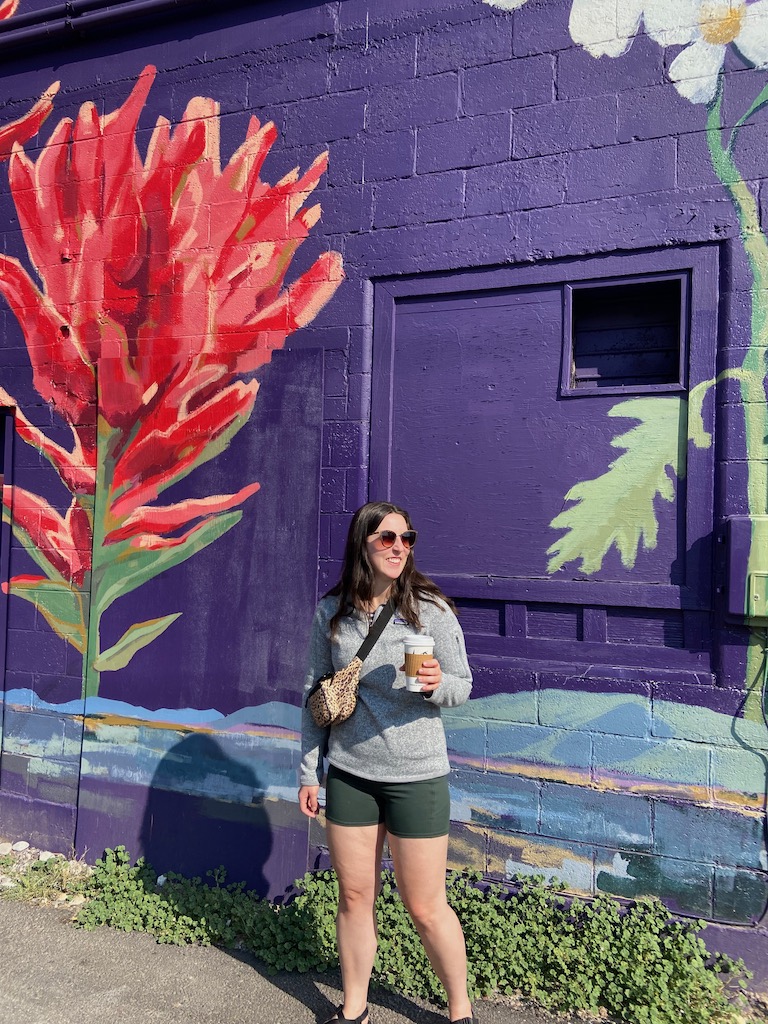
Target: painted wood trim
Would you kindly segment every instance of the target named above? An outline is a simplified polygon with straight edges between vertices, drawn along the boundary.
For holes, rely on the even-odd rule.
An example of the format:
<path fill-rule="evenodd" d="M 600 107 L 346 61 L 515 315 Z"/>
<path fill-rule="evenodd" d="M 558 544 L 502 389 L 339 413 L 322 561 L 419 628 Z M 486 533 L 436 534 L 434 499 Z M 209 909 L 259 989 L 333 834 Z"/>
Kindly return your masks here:
<path fill-rule="evenodd" d="M 471 664 L 475 655 L 496 657 L 529 665 L 534 662 L 537 669 L 550 662 L 563 662 L 572 672 L 574 664 L 588 664 L 594 668 L 599 667 L 601 675 L 610 675 L 611 666 L 635 668 L 640 678 L 648 674 L 648 665 L 652 663 L 654 680 L 663 671 L 683 670 L 696 673 L 698 683 L 703 672 L 710 680 L 710 651 L 692 652 L 686 649 L 633 643 L 603 643 L 546 638 L 492 637 L 469 634 L 466 639 Z M 661 659 L 664 668 L 656 669 Z"/>
<path fill-rule="evenodd" d="M 429 572 L 430 576 L 450 597 L 530 602 L 623 607 L 631 606 L 660 609 L 691 609 L 704 610 L 708 608 L 690 588 L 663 584 L 584 581 L 570 581 L 482 576 L 462 576 Z"/>

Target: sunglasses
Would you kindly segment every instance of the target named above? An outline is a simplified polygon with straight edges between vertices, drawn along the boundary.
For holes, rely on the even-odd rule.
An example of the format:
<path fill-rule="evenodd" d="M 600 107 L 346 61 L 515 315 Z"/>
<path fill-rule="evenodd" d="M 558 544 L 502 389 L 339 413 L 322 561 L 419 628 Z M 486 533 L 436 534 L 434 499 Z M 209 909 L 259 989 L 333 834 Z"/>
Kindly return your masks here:
<path fill-rule="evenodd" d="M 398 535 L 395 531 L 389 530 L 383 530 L 377 531 L 370 536 L 378 536 L 381 543 L 384 548 L 392 548 Z M 399 535 L 403 545 L 406 549 L 410 549 L 415 545 L 418 533 L 414 530 L 408 530 Z"/>

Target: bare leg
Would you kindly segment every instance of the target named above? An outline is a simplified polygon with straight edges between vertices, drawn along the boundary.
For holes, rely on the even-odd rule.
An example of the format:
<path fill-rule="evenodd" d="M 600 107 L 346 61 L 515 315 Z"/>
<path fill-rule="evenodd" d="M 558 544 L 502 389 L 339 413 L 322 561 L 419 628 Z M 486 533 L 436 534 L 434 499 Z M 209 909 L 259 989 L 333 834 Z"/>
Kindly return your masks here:
<path fill-rule="evenodd" d="M 380 885 L 381 862 L 385 831 L 384 825 L 359 826 L 342 826 L 327 822 L 327 833 L 332 863 L 339 880 L 339 904 L 336 925 L 344 995 L 343 1016 L 354 1019 L 364 1011 L 367 1003 L 369 982 L 377 947 L 375 904 Z"/>
<path fill-rule="evenodd" d="M 463 933 L 457 917 L 447 902 L 445 882 L 447 862 L 447 836 L 428 839 L 401 838 L 389 835 L 389 842 L 399 892 L 419 934 L 431 963 L 447 993 L 450 1020 L 454 1021 L 471 1015 L 471 1006 L 467 991 L 466 951 Z"/>

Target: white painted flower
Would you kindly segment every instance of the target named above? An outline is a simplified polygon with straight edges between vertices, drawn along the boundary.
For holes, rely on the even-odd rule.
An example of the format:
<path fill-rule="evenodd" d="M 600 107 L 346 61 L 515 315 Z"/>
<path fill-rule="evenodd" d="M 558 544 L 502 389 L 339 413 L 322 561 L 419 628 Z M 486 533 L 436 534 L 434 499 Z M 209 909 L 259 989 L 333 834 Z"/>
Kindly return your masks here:
<path fill-rule="evenodd" d="M 709 103 L 716 93 L 718 78 L 729 45 L 733 45 L 747 62 L 758 68 L 768 68 L 768 0 L 699 0 L 696 20 L 690 45 L 677 56 L 670 66 L 669 74 L 680 94 L 695 103 Z"/>
<path fill-rule="evenodd" d="M 681 45 L 685 47 L 671 63 L 669 74 L 679 93 L 693 103 L 709 103 L 714 97 L 728 46 L 732 45 L 747 62 L 757 68 L 768 68 L 768 0 L 573 0 L 569 23 L 571 38 L 595 57 L 617 57 L 626 52 L 641 29 L 662 47 Z M 509 11 L 522 7 L 528 0 L 482 0 L 490 6 Z"/>
<path fill-rule="evenodd" d="M 702 0 L 574 0 L 570 16 L 569 29 L 574 42 L 584 47 L 593 56 L 618 57 L 626 51 L 639 31 L 642 22 L 646 33 L 656 42 L 663 46 L 677 45 L 691 42 L 695 37 L 695 27 L 698 22 L 698 10 Z"/>
<path fill-rule="evenodd" d="M 492 7 L 507 11 L 513 11 L 523 6 L 528 0 L 483 0 L 484 3 Z"/>

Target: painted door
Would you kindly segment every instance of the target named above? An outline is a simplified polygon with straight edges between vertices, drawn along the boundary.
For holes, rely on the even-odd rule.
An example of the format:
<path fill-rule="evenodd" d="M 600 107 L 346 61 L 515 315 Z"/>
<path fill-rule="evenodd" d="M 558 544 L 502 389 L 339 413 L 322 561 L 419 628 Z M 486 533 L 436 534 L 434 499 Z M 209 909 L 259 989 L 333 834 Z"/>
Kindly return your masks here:
<path fill-rule="evenodd" d="M 492 271 L 379 284 L 377 293 L 374 365 L 371 497 L 386 494 L 409 509 L 420 532 L 418 564 L 458 601 L 474 655 L 617 666 L 655 665 L 663 672 L 708 672 L 711 664 L 707 643 L 711 580 L 712 453 L 688 448 L 687 387 L 710 371 L 714 349 L 714 318 L 700 316 L 715 265 L 713 254 L 679 252 L 540 268 Z M 650 328 L 635 325 L 596 343 L 610 294 L 621 297 L 648 283 L 650 296 L 658 295 L 659 281 L 680 282 L 681 333 L 678 343 L 679 368 L 669 352 L 654 351 Z M 585 308 L 586 348 L 575 353 L 573 307 Z M 585 306 L 573 289 L 591 289 L 594 309 Z"/>

